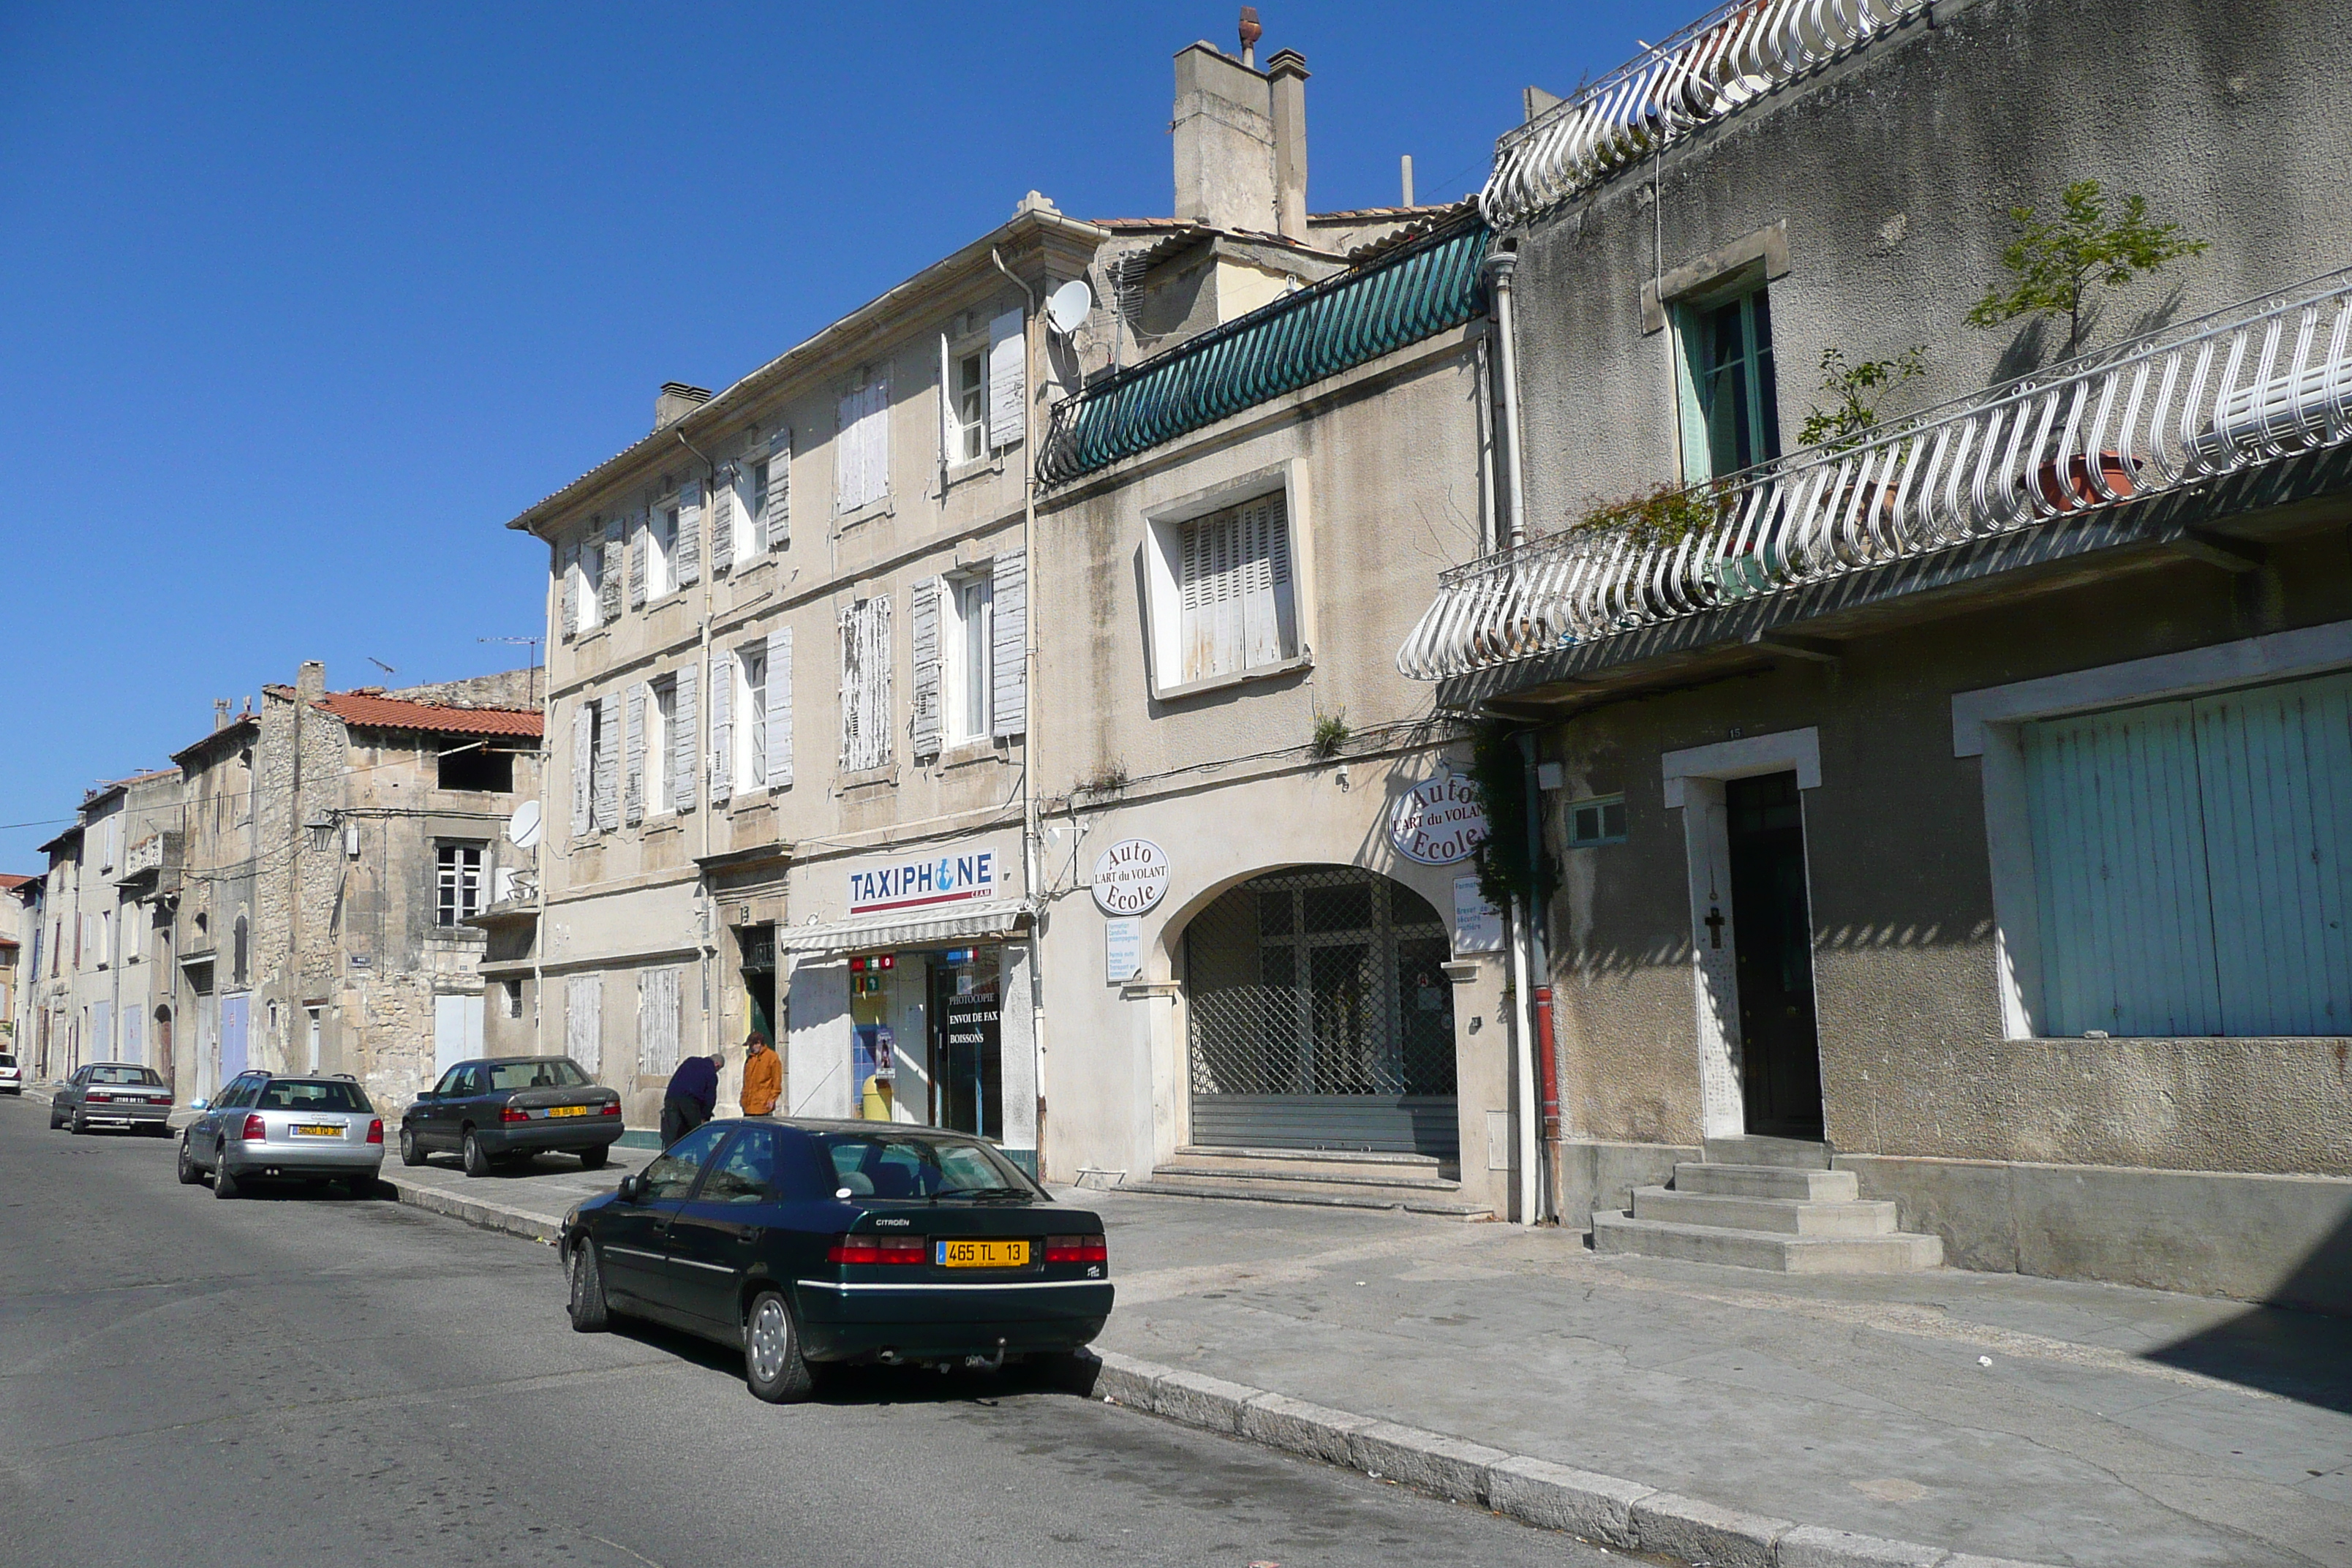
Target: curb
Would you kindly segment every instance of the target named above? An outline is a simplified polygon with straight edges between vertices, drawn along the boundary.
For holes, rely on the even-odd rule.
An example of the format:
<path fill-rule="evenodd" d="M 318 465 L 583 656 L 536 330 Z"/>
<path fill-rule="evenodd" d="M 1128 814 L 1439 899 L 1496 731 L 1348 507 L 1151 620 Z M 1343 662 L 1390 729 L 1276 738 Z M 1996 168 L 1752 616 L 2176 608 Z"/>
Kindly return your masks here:
<path fill-rule="evenodd" d="M 1478 1504 L 1529 1525 L 1563 1531 L 1613 1548 L 1648 1552 L 1712 1568 L 2044 1568 L 2037 1564 L 1968 1554 L 1753 1515 L 1643 1485 L 1344 1411 L 1106 1351 L 1096 1351 L 1092 1392 L 1107 1400 L 1181 1424 L 1357 1470 L 1450 1500 Z"/>
<path fill-rule="evenodd" d="M 459 1196 L 441 1189 L 383 1175 L 379 1179 L 394 1189 L 399 1203 L 454 1218 L 476 1226 L 551 1246 L 557 1240 L 561 1220 L 514 1206 Z"/>

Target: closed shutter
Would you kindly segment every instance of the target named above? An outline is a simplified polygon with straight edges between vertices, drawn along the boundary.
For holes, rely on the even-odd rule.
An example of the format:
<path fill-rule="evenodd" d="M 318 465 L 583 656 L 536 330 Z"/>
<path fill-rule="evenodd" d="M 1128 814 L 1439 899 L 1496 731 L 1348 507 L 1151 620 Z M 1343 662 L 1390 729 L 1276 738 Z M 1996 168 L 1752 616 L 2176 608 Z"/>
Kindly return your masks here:
<path fill-rule="evenodd" d="M 698 523 L 689 521 L 682 508 L 677 537 L 672 542 L 673 576 L 676 586 L 682 588 L 698 583 L 701 573 L 702 547 L 701 531 Z"/>
<path fill-rule="evenodd" d="M 1184 680 L 1192 681 L 1282 661 L 1296 655 L 1297 646 L 1292 560 L 1285 500 L 1279 492 L 1181 525 L 1180 601 Z"/>
<path fill-rule="evenodd" d="M 1240 508 L 1244 552 L 1241 601 L 1245 666 L 1253 667 L 1279 662 L 1294 653 L 1297 644 L 1290 547 L 1285 497 L 1278 492 Z"/>
<path fill-rule="evenodd" d="M 942 667 L 940 629 L 943 582 L 939 576 L 922 578 L 913 585 L 911 630 L 914 665 L 914 683 L 912 703 L 912 751 L 919 763 L 937 756 L 942 749 Z"/>
<path fill-rule="evenodd" d="M 565 1053 L 592 1079 L 601 1072 L 602 975 L 591 973 L 569 976 L 566 986 Z"/>
<path fill-rule="evenodd" d="M 1025 434 L 1026 399 L 1025 376 L 1025 339 L 1022 311 L 1017 309 L 992 319 L 989 330 L 988 369 L 988 407 L 989 438 L 992 448 L 1001 449 L 1022 441 Z"/>
<path fill-rule="evenodd" d="M 887 766 L 892 755 L 890 713 L 889 597 L 877 597 L 847 605 L 840 614 L 842 668 L 841 700 L 843 736 L 840 765 L 845 772 L 857 772 Z"/>
<path fill-rule="evenodd" d="M 732 708 L 736 678 L 736 662 L 733 654 L 722 650 L 713 653 L 710 670 L 711 734 L 709 754 L 709 791 L 713 806 L 727 805 L 732 800 L 734 770 Z"/>
<path fill-rule="evenodd" d="M 2043 1034 L 2077 1035 L 2095 1029 L 2123 1037 L 2336 1035 L 2352 1032 L 2352 675 L 2027 724 L 2021 735 L 2037 886 Z"/>
<path fill-rule="evenodd" d="M 939 390 L 940 406 L 939 464 L 942 470 L 954 464 L 960 455 L 958 438 L 960 428 L 956 415 L 950 343 L 948 334 L 942 331 L 939 340 Z M 942 475 L 943 494 L 945 480 Z"/>
<path fill-rule="evenodd" d="M 1026 609 L 1025 552 L 1015 551 L 997 557 L 992 564 L 992 605 L 991 701 L 992 734 L 1000 739 L 1025 734 L 1026 659 Z"/>
<path fill-rule="evenodd" d="M 642 822 L 645 813 L 646 713 L 651 695 L 643 682 L 629 685 L 626 699 L 626 741 L 623 807 L 625 821 L 632 826 Z"/>
<path fill-rule="evenodd" d="M 670 810 L 682 815 L 696 809 L 698 772 L 695 765 L 698 734 L 698 693 L 699 669 L 695 662 L 681 666 L 675 677 L 669 752 L 666 768 L 671 796 Z"/>
<path fill-rule="evenodd" d="M 646 970 L 640 973 L 639 1017 L 640 1074 L 665 1077 L 676 1069 L 678 1060 L 680 1021 L 678 972 L 675 967 Z"/>
<path fill-rule="evenodd" d="M 582 700 L 572 713 L 572 835 L 576 840 L 592 831 L 593 749 L 595 710 L 593 700 Z"/>
<path fill-rule="evenodd" d="M 790 508 L 792 432 L 788 426 L 773 432 L 770 437 L 767 489 L 761 512 L 761 530 L 758 548 L 763 552 L 785 547 L 790 541 Z"/>
<path fill-rule="evenodd" d="M 628 576 L 628 605 L 633 609 L 644 607 L 648 596 L 647 570 L 650 528 L 647 513 L 641 508 L 626 519 Z"/>
<path fill-rule="evenodd" d="M 714 552 L 721 560 L 731 553 L 737 506 L 736 489 L 740 475 L 740 466 L 732 461 L 719 466 L 713 477 L 711 503 Z"/>
<path fill-rule="evenodd" d="M 580 546 L 577 541 L 567 539 L 562 545 L 557 557 L 557 570 L 560 579 L 562 597 L 560 636 L 567 641 L 575 635 L 580 617 L 581 590 Z"/>
<path fill-rule="evenodd" d="M 597 700 L 598 714 L 595 734 L 595 752 L 592 766 L 594 826 L 603 831 L 614 831 L 619 825 L 619 795 L 617 771 L 621 725 L 621 698 L 616 694 L 608 694 Z"/>
<path fill-rule="evenodd" d="M 771 789 L 789 786 L 793 781 L 793 629 L 786 626 L 770 634 L 767 639 L 767 658 L 765 672 L 763 750 L 766 783 Z"/>
<path fill-rule="evenodd" d="M 678 512 L 677 537 L 673 542 L 673 562 L 677 559 L 675 552 L 680 546 L 678 542 L 690 536 L 698 537 L 702 523 L 702 480 L 696 476 L 683 479 L 676 494 L 676 503 Z"/>
<path fill-rule="evenodd" d="M 838 411 L 839 433 L 836 439 L 835 510 L 846 512 L 880 500 L 887 494 L 887 387 L 885 382 L 854 391 L 841 400 Z"/>
<path fill-rule="evenodd" d="M 600 552 L 600 620 L 607 624 L 617 619 L 622 612 L 622 576 L 621 570 L 624 521 L 616 517 L 604 523 L 604 541 Z"/>

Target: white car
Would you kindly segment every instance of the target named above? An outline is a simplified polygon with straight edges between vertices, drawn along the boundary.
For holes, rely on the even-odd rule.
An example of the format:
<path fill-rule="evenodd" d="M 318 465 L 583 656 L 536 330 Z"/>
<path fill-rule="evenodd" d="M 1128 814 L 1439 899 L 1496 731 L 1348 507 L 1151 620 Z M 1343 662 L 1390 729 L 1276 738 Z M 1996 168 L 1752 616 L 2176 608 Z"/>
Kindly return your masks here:
<path fill-rule="evenodd" d="M 14 1055 L 7 1052 L 0 1052 L 0 1092 L 21 1096 L 23 1089 L 22 1072 Z"/>

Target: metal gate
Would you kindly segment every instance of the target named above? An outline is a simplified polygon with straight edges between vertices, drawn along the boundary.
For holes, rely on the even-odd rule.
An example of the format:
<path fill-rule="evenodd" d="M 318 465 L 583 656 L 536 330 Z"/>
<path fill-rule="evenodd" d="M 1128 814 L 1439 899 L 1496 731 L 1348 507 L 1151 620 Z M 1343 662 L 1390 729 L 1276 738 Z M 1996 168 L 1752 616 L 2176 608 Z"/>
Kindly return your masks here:
<path fill-rule="evenodd" d="M 1184 942 L 1193 1144 L 1419 1152 L 1450 1161 L 1458 1157 L 1452 989 L 1442 967 L 1451 955 L 1448 931 L 1435 909 L 1412 890 L 1378 875 L 1349 868 L 1326 867 L 1269 873 L 1228 890 L 1190 922 Z"/>

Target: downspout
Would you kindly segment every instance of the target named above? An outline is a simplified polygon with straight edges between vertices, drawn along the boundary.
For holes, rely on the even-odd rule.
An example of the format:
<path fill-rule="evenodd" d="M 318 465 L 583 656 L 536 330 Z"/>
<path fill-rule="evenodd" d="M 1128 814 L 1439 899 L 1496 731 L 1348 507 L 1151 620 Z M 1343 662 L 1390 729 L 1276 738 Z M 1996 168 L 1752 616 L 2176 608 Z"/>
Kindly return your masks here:
<path fill-rule="evenodd" d="M 1532 1043 L 1541 1105 L 1542 1217 L 1555 1217 L 1561 1123 L 1552 991 L 1543 909 L 1544 844 L 1537 737 L 1533 731 L 1522 731 L 1517 738 L 1523 763 L 1524 816 L 1528 860 L 1535 884 L 1526 931 L 1528 967 L 1531 973 Z"/>
<path fill-rule="evenodd" d="M 1530 1227 L 1538 1223 L 1539 1181 L 1533 1014 L 1529 981 L 1527 899 L 1515 894 L 1510 908 L 1512 926 L 1511 962 L 1514 999 L 1514 1029 L 1518 1044 L 1515 1063 L 1517 1112 L 1516 1117 L 1518 1223 Z"/>
<path fill-rule="evenodd" d="M 718 903 L 698 864 L 697 882 L 702 906 L 702 927 L 697 946 L 701 1009 L 705 1018 L 705 1055 L 709 1055 L 720 1048 L 719 1010 L 713 1004 L 711 966 L 716 954 L 716 913 Z M 711 668 L 711 611 L 717 563 L 715 558 L 704 559 L 700 572 L 701 610 L 698 619 L 698 684 L 703 688 L 695 720 L 698 731 L 695 752 L 698 773 L 708 765 L 708 748 L 700 743 L 705 714 L 713 710 L 714 696 L 707 685 Z M 712 803 L 705 798 L 700 804 L 699 863 L 707 863 L 710 852 Z M 681 445 L 704 465 L 715 488 L 716 464 L 688 441 L 682 428 L 672 427 Z M 702 780 L 697 779 L 691 786 L 700 795 Z M 715 495 L 708 505 L 715 507 Z"/>
<path fill-rule="evenodd" d="M 1508 545 L 1516 547 L 1526 542 L 1520 404 L 1516 365 L 1515 328 L 1512 285 L 1518 258 L 1515 241 L 1507 240 L 1484 264 L 1492 296 L 1499 345 L 1501 415 L 1507 449 L 1506 476 L 1509 507 Z"/>
<path fill-rule="evenodd" d="M 1032 406 L 1024 411 L 1024 437 L 1028 448 L 1024 476 L 1024 720 L 1023 784 L 1023 853 L 1024 900 L 1031 910 L 1029 980 L 1031 986 L 1033 1080 L 1035 1090 L 1035 1157 L 1041 1180 L 1045 1173 L 1046 1097 L 1045 1091 L 1045 1020 L 1043 1004 L 1041 930 L 1045 912 L 1040 897 L 1038 785 L 1040 711 L 1037 700 L 1037 620 L 1039 562 L 1035 547 L 1038 453 L 1041 446 L 1033 415 L 1040 386 L 1042 326 L 1036 294 L 1005 264 L 997 247 L 991 247 L 990 261 L 1022 291 L 1028 307 L 1024 319 L 1024 396 Z"/>
<path fill-rule="evenodd" d="M 554 743 L 548 715 L 551 701 L 551 656 L 554 641 L 563 634 L 556 624 L 561 608 L 559 578 L 562 558 L 553 542 L 550 540 L 551 569 L 546 595 L 545 623 L 551 631 L 550 654 L 551 690 L 538 701 L 542 720 L 539 784 L 541 805 L 539 851 L 534 879 L 534 916 L 532 944 L 532 983 L 534 1055 L 548 1055 L 545 1035 L 544 956 L 548 941 L 546 891 L 549 864 L 552 858 L 552 842 L 546 800 L 547 774 Z"/>

